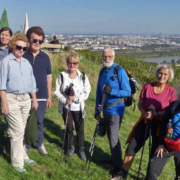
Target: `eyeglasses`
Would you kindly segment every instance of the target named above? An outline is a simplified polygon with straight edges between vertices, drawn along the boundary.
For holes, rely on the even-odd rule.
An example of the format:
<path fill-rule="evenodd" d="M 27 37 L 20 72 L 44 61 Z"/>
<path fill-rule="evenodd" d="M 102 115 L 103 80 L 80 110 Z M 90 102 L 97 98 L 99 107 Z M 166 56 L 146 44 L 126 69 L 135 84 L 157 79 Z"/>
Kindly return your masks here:
<path fill-rule="evenodd" d="M 23 47 L 18 45 L 16 45 L 16 49 L 19 50 L 23 49 L 24 52 L 27 51 L 27 47 Z"/>
<path fill-rule="evenodd" d="M 33 39 L 33 43 L 35 43 L 39 42 L 39 44 L 42 44 L 43 42 L 43 40 Z"/>
<path fill-rule="evenodd" d="M 114 57 L 112 56 L 103 56 L 103 59 L 112 59 Z"/>
<path fill-rule="evenodd" d="M 80 63 L 76 62 L 68 62 L 68 65 L 74 65 L 74 66 Z"/>

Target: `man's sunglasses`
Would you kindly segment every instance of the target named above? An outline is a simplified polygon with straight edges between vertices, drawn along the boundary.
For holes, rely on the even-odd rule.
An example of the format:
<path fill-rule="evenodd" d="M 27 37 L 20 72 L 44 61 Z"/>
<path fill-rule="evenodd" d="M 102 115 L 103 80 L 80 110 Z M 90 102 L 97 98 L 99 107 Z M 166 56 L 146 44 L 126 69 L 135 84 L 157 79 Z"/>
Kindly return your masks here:
<path fill-rule="evenodd" d="M 23 49 L 24 52 L 27 51 L 27 47 L 23 47 L 18 45 L 16 45 L 16 49 L 19 50 Z"/>
<path fill-rule="evenodd" d="M 43 42 L 43 40 L 33 39 L 33 43 L 35 43 L 39 42 L 39 44 L 42 44 Z"/>

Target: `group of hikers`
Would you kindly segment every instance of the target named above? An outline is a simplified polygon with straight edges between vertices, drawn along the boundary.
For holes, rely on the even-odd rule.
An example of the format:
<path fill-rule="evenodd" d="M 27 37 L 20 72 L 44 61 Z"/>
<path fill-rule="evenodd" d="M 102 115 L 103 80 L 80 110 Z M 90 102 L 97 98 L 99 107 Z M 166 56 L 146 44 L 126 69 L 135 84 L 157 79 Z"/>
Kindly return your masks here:
<path fill-rule="evenodd" d="M 152 145 L 150 149 L 150 159 L 148 165 L 146 177 L 147 180 L 154 180 L 159 177 L 166 163 L 171 156 L 174 156 L 174 160 L 176 169 L 176 175 L 175 180 L 180 178 L 180 115 L 180 102 L 175 89 L 166 84 L 174 79 L 174 72 L 170 65 L 166 64 L 161 64 L 157 66 L 155 70 L 156 82 L 145 84 L 140 95 L 138 105 L 141 115 L 138 121 L 134 126 L 127 140 L 128 146 L 125 153 L 124 161 L 123 162 L 119 132 L 125 108 L 128 103 L 127 99 L 132 96 L 132 89 L 129 77 L 127 71 L 115 63 L 115 53 L 113 49 L 105 49 L 102 53 L 102 60 L 105 67 L 100 71 L 97 86 L 95 112 L 94 118 L 105 128 L 109 142 L 111 153 L 111 161 L 113 166 L 111 180 L 127 179 L 129 169 L 130 169 L 136 154 L 144 145 L 145 141 L 152 136 Z M 21 32 L 13 34 L 10 28 L 5 27 L 0 30 L 0 93 L 2 104 L 2 112 L 7 123 L 7 132 L 10 137 L 11 150 L 10 153 L 12 166 L 18 173 L 26 173 L 25 164 L 30 165 L 36 164 L 34 160 L 30 159 L 28 155 L 30 151 L 31 147 L 37 149 L 42 156 L 48 156 L 48 152 L 43 144 L 44 136 L 44 118 L 46 108 L 51 108 L 52 102 L 52 80 L 51 63 L 48 55 L 41 51 L 41 45 L 44 41 L 45 37 L 42 27 L 32 27 L 27 31 L 26 35 Z M 87 75 L 78 70 L 80 64 L 81 56 L 77 53 L 73 51 L 66 57 L 67 70 L 60 73 L 56 80 L 56 85 L 54 94 L 59 102 L 59 112 L 62 116 L 65 124 L 65 136 L 67 147 L 66 156 L 72 156 L 75 151 L 75 145 L 73 131 L 73 121 L 74 121 L 77 138 L 78 155 L 83 160 L 87 160 L 84 144 L 84 118 L 86 114 L 85 105 L 85 101 L 89 96 L 91 90 L 91 86 Z M 37 110 L 38 137 L 35 143 L 31 144 L 24 143 L 24 134 L 29 113 L 31 108 Z M 167 127 L 169 127 L 170 122 L 172 135 L 170 139 L 165 138 L 167 133 Z M 101 104 L 103 108 L 103 118 L 101 118 L 99 106 Z M 102 102 L 103 96 L 105 97 L 103 105 Z"/>

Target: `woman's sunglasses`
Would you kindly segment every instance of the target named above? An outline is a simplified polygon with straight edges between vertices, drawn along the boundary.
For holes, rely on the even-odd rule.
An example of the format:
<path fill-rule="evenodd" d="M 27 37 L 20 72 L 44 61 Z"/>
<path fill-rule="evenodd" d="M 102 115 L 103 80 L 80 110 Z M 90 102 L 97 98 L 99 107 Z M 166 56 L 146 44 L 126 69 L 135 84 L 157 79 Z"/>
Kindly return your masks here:
<path fill-rule="evenodd" d="M 33 39 L 33 43 L 35 43 L 39 42 L 39 44 L 42 44 L 43 42 L 43 40 Z"/>
<path fill-rule="evenodd" d="M 27 51 L 27 47 L 23 47 L 18 45 L 16 45 L 16 49 L 19 50 L 23 49 L 24 52 Z"/>
<path fill-rule="evenodd" d="M 80 63 L 76 62 L 68 62 L 68 65 L 74 65 L 74 66 Z"/>

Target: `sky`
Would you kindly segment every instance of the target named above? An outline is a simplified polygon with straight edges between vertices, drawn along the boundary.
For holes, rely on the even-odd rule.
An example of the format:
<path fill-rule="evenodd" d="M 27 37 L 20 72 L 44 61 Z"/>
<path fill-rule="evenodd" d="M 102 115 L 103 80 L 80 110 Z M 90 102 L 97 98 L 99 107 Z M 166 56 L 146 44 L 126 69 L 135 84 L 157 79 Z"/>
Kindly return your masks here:
<path fill-rule="evenodd" d="M 0 17 L 5 7 L 6 11 L 7 10 L 9 25 L 14 32 L 21 30 L 21 25 L 24 25 L 25 17 L 26 12 L 28 14 L 29 24 L 30 27 L 35 26 L 39 26 L 44 29 L 45 33 L 80 34 L 158 34 L 162 31 L 162 34 L 180 34 L 180 0 L 106 0 L 0 0 Z"/>

